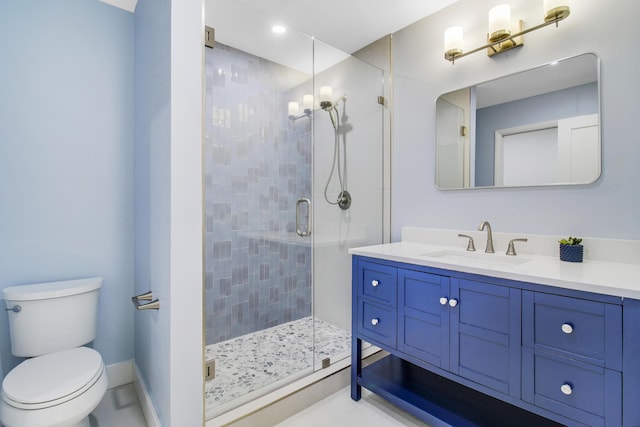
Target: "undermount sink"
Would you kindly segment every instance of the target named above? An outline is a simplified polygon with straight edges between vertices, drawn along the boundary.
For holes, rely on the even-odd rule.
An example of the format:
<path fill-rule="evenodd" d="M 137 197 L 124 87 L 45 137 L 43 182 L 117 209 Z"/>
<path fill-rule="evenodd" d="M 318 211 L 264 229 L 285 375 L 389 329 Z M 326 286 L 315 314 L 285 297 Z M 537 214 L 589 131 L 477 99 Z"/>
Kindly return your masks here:
<path fill-rule="evenodd" d="M 512 267 L 523 264 L 531 260 L 528 258 L 517 256 L 510 256 L 497 254 L 493 254 L 481 252 L 462 251 L 450 250 L 439 250 L 436 251 L 420 254 L 420 256 L 432 258 L 438 258 L 445 261 L 466 264 L 471 264 L 476 266 L 495 267 Z"/>

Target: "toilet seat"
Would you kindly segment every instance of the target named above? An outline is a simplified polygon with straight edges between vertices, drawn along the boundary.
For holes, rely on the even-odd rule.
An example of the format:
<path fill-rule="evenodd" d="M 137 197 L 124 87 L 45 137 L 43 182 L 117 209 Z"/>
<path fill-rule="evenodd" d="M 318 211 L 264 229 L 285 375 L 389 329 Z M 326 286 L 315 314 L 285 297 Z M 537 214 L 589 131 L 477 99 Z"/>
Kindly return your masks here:
<path fill-rule="evenodd" d="M 61 404 L 77 397 L 93 386 L 104 373 L 104 365 L 100 354 L 95 350 L 85 347 L 79 347 L 41 356 L 26 360 L 8 373 L 3 382 L 2 396 L 6 403 L 16 408 L 33 410 L 46 408 Z"/>

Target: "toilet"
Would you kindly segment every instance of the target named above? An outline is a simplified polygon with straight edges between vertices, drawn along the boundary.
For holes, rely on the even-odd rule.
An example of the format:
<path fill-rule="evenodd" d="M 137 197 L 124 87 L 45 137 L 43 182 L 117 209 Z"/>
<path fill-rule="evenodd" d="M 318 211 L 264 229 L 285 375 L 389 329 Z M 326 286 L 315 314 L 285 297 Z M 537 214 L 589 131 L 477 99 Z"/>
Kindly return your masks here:
<path fill-rule="evenodd" d="M 96 333 L 98 293 L 103 281 L 101 277 L 7 287 L 1 291 L 8 312 L 12 355 L 27 358 L 7 374 L 2 382 L 2 398 L 0 402 L 0 422 L 6 427 L 90 427 L 89 416 L 102 399 L 107 389 L 108 381 L 101 355 L 93 349 L 83 346 L 94 340 Z"/>

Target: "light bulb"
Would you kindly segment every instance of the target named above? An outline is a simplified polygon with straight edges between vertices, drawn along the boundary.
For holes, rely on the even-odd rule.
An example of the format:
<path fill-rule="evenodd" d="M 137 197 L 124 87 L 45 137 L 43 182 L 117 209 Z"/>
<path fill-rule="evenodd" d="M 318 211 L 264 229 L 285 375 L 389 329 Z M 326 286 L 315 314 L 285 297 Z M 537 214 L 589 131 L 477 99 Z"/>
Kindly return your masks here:
<path fill-rule="evenodd" d="M 320 89 L 320 102 L 332 102 L 332 88 L 329 86 L 322 86 Z"/>
<path fill-rule="evenodd" d="M 297 116 L 298 114 L 299 107 L 298 102 L 295 102 L 293 101 L 288 103 L 288 115 L 291 116 Z"/>
<path fill-rule="evenodd" d="M 313 95 L 309 94 L 307 94 L 303 96 L 303 109 L 306 110 L 312 110 L 313 108 Z"/>
<path fill-rule="evenodd" d="M 510 30 L 511 24 L 511 15 L 510 6 L 507 4 L 502 4 L 492 8 L 489 12 L 489 40 L 492 42 L 496 42 L 505 39 L 511 34 Z"/>
<path fill-rule="evenodd" d="M 447 29 L 444 34 L 444 40 L 445 58 L 448 59 L 453 58 L 461 54 L 462 54 L 463 29 L 459 26 L 455 26 Z"/>

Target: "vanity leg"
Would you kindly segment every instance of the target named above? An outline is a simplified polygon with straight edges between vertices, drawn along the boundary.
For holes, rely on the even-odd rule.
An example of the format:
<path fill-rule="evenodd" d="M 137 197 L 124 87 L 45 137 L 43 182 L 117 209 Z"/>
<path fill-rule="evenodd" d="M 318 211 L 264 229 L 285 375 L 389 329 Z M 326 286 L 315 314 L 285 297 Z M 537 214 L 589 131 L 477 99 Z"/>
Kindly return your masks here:
<path fill-rule="evenodd" d="M 361 396 L 361 387 L 358 383 L 357 380 L 361 373 L 362 367 L 362 340 L 354 337 L 352 339 L 352 352 L 351 375 L 351 398 L 356 401 L 360 400 Z"/>

